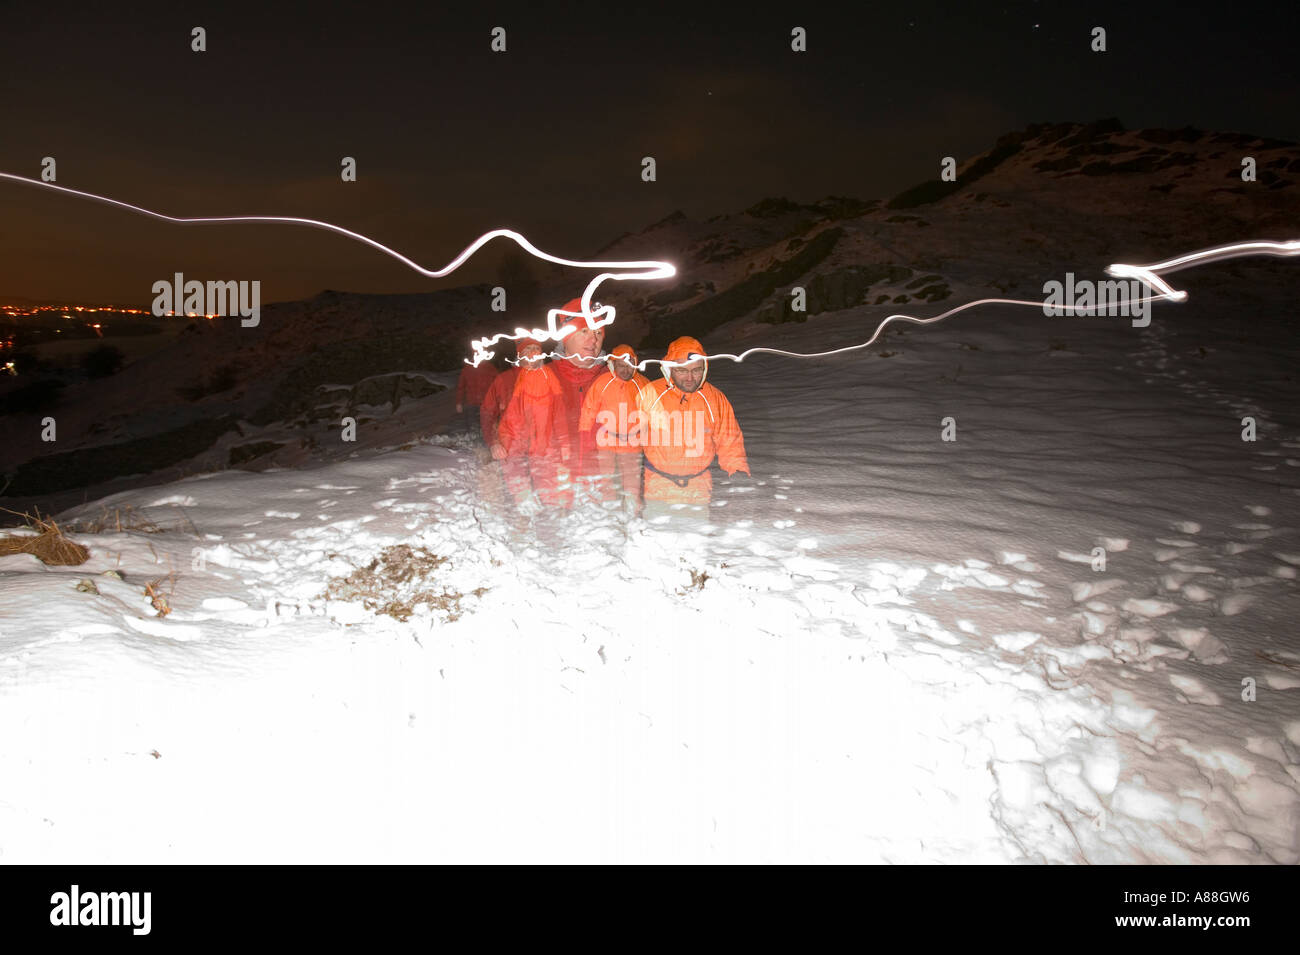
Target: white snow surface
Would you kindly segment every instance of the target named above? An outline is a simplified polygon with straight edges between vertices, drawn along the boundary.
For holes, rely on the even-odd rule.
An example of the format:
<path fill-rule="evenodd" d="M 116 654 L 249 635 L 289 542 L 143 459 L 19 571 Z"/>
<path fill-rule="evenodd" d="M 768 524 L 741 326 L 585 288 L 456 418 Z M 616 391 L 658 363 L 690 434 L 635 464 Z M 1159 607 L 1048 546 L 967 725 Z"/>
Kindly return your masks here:
<path fill-rule="evenodd" d="M 1055 319 L 1007 309 L 887 337 L 884 349 L 813 363 L 767 356 L 711 369 L 745 427 L 755 483 L 743 491 L 720 479 L 712 527 L 632 529 L 590 510 L 519 533 L 490 499 L 491 472 L 454 441 L 362 453 L 310 468 L 212 474 L 120 494 L 61 516 L 64 521 L 129 504 L 171 529 L 75 535 L 93 554 L 82 567 L 47 567 L 30 555 L 0 557 L 0 863 L 513 861 L 668 862 L 1295 863 L 1300 860 L 1300 657 L 1296 641 L 1300 435 L 1254 395 L 1236 395 L 1176 349 L 1162 309 L 1146 331 L 1116 319 Z M 445 557 L 435 583 L 463 595 L 459 619 L 427 607 L 406 621 L 322 596 L 326 585 L 401 543 Z M 763 342 L 822 348 L 865 338 L 862 315 L 851 313 L 798 328 L 762 329 Z M 158 616 L 143 587 L 172 572 L 169 615 Z M 1258 417 L 1261 441 L 1241 441 L 1242 415 Z M 956 418 L 957 441 L 940 441 L 943 417 Z"/>

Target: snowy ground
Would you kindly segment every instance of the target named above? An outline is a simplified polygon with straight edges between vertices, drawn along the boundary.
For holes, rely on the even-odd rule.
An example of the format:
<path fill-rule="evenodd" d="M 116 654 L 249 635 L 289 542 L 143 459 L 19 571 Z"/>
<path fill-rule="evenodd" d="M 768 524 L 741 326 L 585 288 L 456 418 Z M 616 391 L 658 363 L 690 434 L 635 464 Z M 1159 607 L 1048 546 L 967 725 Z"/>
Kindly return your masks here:
<path fill-rule="evenodd" d="M 1159 308 L 1145 332 L 1120 319 L 1045 318 L 1032 310 L 988 310 L 891 337 L 871 352 L 814 364 L 767 357 L 709 372 L 735 403 L 758 485 L 744 492 L 720 482 L 716 528 L 625 534 L 599 514 L 514 535 L 495 501 L 492 475 L 466 449 L 426 443 L 307 469 L 223 473 L 125 493 L 82 509 L 132 505 L 175 530 L 78 535 L 94 556 L 81 568 L 46 567 L 27 555 L 0 560 L 0 862 L 509 861 L 1300 862 L 1300 652 L 1293 625 L 1300 607 L 1300 431 L 1293 383 L 1268 369 L 1295 363 L 1259 341 L 1239 345 L 1190 306 Z M 448 559 L 429 580 L 461 597 L 459 619 L 431 609 L 403 622 L 321 592 L 398 543 Z M 865 311 L 796 328 L 765 328 L 745 344 L 785 343 L 803 349 L 864 339 L 874 325 Z M 170 615 L 158 617 L 143 588 L 172 570 Z M 1256 416 L 1261 439 L 1241 441 L 1242 416 Z M 957 441 L 939 440 L 943 417 L 956 418 Z"/>

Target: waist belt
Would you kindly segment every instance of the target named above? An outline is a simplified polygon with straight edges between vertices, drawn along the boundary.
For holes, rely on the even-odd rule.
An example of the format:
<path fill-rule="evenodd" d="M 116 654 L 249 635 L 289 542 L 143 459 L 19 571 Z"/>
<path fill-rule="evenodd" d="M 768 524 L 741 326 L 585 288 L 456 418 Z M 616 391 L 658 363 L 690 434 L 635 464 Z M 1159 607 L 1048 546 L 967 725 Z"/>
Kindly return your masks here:
<path fill-rule="evenodd" d="M 670 480 L 677 486 L 684 489 L 687 487 L 690 481 L 708 472 L 712 464 L 712 457 L 706 466 L 701 470 L 689 475 L 679 475 L 664 471 L 653 464 L 648 455 L 645 458 L 645 465 L 652 471 Z"/>

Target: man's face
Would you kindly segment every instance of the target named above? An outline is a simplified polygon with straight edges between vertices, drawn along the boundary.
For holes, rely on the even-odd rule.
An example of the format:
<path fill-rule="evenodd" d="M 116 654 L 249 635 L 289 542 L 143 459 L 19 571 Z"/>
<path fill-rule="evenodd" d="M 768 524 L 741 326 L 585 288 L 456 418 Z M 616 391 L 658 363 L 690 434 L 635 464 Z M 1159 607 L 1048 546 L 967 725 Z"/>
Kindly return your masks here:
<path fill-rule="evenodd" d="M 635 367 L 631 364 L 630 359 L 622 357 L 615 357 L 610 363 L 615 375 L 621 380 L 626 381 L 631 380 L 635 372 Z"/>
<path fill-rule="evenodd" d="M 521 351 L 519 356 L 520 360 L 524 367 L 529 368 L 536 368 L 542 363 L 542 348 L 536 344 L 530 344 Z"/>
<path fill-rule="evenodd" d="M 680 390 L 687 393 L 696 391 L 701 385 L 704 378 L 705 369 L 704 360 L 698 360 L 674 367 L 670 371 L 672 382 Z"/>
<path fill-rule="evenodd" d="M 591 329 L 587 327 L 585 320 L 578 319 L 578 329 L 565 338 L 565 355 L 573 356 L 572 363 L 579 368 L 597 367 L 602 361 L 599 357 L 603 341 L 604 329 Z"/>

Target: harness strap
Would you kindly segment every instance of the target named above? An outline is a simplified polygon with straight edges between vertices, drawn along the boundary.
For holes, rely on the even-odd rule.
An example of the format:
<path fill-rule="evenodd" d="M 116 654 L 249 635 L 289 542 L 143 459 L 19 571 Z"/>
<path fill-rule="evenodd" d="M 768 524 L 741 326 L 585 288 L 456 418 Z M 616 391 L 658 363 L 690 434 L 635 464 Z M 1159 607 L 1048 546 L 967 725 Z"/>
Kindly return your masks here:
<path fill-rule="evenodd" d="M 644 461 L 647 468 L 656 473 L 671 480 L 678 487 L 684 489 L 689 485 L 690 481 L 708 472 L 712 464 L 712 459 L 702 470 L 690 475 L 679 475 L 664 471 L 653 464 L 647 455 Z"/>

